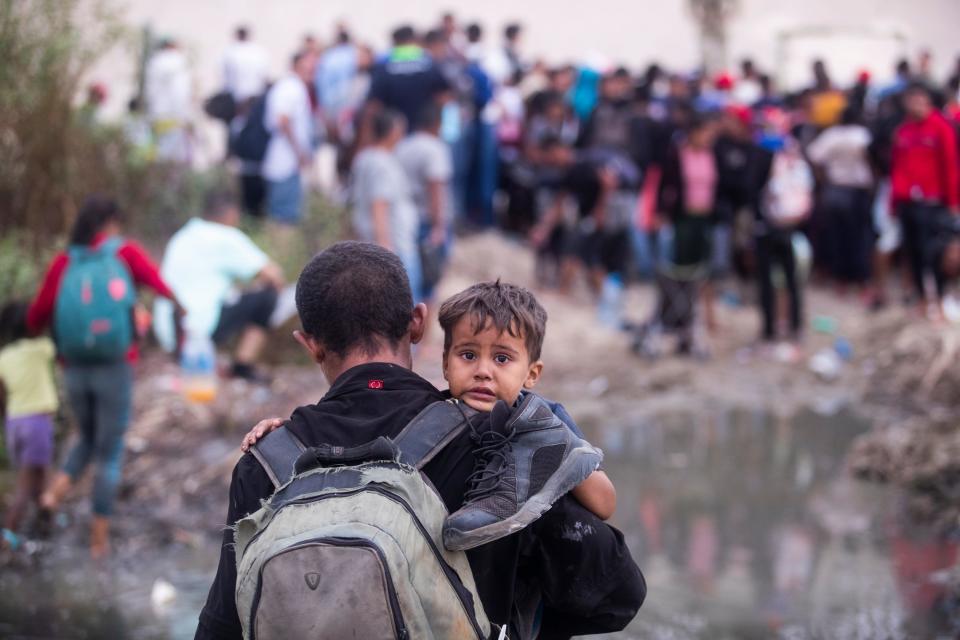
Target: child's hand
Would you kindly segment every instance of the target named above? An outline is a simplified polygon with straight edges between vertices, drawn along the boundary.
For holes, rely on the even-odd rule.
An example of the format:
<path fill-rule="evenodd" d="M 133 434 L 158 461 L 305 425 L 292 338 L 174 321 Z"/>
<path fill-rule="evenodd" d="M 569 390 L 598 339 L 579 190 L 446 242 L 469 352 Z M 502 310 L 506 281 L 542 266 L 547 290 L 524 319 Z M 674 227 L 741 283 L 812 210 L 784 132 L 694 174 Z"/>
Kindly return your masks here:
<path fill-rule="evenodd" d="M 248 452 L 250 448 L 259 440 L 269 433 L 283 425 L 285 420 L 281 418 L 269 418 L 261 421 L 250 430 L 244 437 L 240 447 L 243 452 Z"/>

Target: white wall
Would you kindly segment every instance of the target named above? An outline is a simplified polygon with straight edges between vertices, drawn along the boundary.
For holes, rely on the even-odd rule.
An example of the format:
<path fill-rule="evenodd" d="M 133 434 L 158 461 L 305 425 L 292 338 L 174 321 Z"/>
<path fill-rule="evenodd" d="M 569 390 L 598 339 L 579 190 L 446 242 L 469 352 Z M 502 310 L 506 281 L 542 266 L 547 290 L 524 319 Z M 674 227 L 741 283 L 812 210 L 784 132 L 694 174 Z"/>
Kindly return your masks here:
<path fill-rule="evenodd" d="M 124 9 L 126 20 L 132 25 L 151 24 L 159 33 L 173 35 L 182 41 L 195 61 L 197 86 L 202 96 L 215 90 L 219 82 L 219 55 L 229 40 L 234 26 L 241 23 L 251 25 L 254 35 L 271 53 L 274 71 L 279 74 L 304 33 L 311 31 L 323 39 L 330 38 L 336 20 L 346 20 L 360 39 L 383 46 L 392 27 L 403 20 L 421 28 L 435 23 L 442 11 L 452 10 L 462 22 L 478 20 L 486 27 L 489 42 L 497 42 L 503 25 L 513 19 L 526 25 L 526 52 L 557 62 L 578 60 L 592 53 L 602 53 L 611 60 L 639 68 L 654 59 L 674 68 L 692 68 L 699 60 L 698 42 L 685 0 L 581 0 L 577 2 L 550 0 L 487 0 L 467 3 L 450 0 L 271 0 L 111 0 Z M 774 67 L 777 31 L 809 25 L 864 28 L 882 32 L 899 31 L 908 36 L 907 51 L 913 58 L 923 45 L 931 48 L 938 73 L 942 76 L 960 51 L 960 0 L 741 0 L 741 9 L 731 24 L 730 53 L 733 62 L 749 54 L 764 68 Z M 818 54 L 828 61 L 838 82 L 847 83 L 858 68 L 870 68 L 876 77 L 886 77 L 902 47 L 889 38 L 841 35 L 800 40 L 791 46 L 785 69 L 787 83 L 807 82 L 810 59 Z M 116 50 L 95 69 L 94 79 L 107 81 L 111 89 L 109 112 L 119 112 L 131 94 L 134 57 L 131 51 Z"/>

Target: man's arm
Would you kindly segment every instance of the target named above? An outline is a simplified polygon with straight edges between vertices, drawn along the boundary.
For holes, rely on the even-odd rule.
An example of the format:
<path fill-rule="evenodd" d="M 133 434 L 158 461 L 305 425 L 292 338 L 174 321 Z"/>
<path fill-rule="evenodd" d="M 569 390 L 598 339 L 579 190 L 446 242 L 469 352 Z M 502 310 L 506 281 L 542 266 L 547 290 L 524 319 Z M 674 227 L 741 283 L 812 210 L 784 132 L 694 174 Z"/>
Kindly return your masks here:
<path fill-rule="evenodd" d="M 286 115 L 281 115 L 278 120 L 278 129 L 282 135 L 286 138 L 298 159 L 298 163 L 301 168 L 305 168 L 309 166 L 310 162 L 310 155 L 309 151 L 305 149 L 301 149 L 292 128 L 291 119 Z"/>
<path fill-rule="evenodd" d="M 264 470 L 250 453 L 241 458 L 234 469 L 230 487 L 228 512 L 224 531 L 218 568 L 206 602 L 200 614 L 195 640 L 233 640 L 242 638 L 242 629 L 235 603 L 236 563 L 232 526 L 241 518 L 259 509 L 261 500 L 270 496 L 273 491 L 273 486 Z"/>
<path fill-rule="evenodd" d="M 430 180 L 428 183 L 428 189 L 429 209 L 431 224 L 431 229 L 430 240 L 433 245 L 440 246 L 444 243 L 446 232 L 446 223 L 445 218 L 447 185 L 445 181 L 439 180 Z"/>
<path fill-rule="evenodd" d="M 371 202 L 371 213 L 374 238 L 374 242 L 384 248 L 389 250 L 393 250 L 393 245 L 391 235 L 391 228 L 389 214 L 390 210 L 390 206 L 388 201 L 381 199 L 376 199 Z"/>

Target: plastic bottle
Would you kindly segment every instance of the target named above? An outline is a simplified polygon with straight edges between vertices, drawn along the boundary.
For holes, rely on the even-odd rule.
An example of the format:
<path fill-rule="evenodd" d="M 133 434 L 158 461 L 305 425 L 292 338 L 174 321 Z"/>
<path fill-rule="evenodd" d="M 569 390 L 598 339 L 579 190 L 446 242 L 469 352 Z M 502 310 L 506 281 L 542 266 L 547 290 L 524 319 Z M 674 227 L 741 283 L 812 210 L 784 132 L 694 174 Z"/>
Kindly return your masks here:
<path fill-rule="evenodd" d="M 622 306 L 623 284 L 620 274 L 612 273 L 607 275 L 603 283 L 598 310 L 598 315 L 600 323 L 604 326 L 611 329 L 618 329 L 622 328 Z"/>
<path fill-rule="evenodd" d="M 216 363 L 216 352 L 212 339 L 207 335 L 200 333 L 188 333 L 185 339 L 181 353 L 181 371 L 183 378 L 183 391 L 188 400 L 199 403 L 209 403 L 215 399 L 217 388 Z"/>

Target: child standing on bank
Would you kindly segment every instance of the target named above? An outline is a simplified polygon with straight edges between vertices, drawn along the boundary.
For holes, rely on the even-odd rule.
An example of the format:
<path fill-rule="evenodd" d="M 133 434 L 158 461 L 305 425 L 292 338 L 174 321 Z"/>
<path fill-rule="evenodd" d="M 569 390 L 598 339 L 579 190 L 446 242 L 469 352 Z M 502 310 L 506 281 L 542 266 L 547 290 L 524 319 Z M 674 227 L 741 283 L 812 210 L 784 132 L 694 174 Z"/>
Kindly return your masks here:
<path fill-rule="evenodd" d="M 19 543 L 18 530 L 29 503 L 39 506 L 39 500 L 46 483 L 47 471 L 53 459 L 53 417 L 58 408 L 58 399 L 53 374 L 55 351 L 53 343 L 48 337 L 29 338 L 26 323 L 27 305 L 20 302 L 6 304 L 0 312 L 0 378 L 0 406 L 5 407 L 5 442 L 8 455 L 17 472 L 14 496 L 3 520 L 3 538 L 6 545 L 15 548 Z"/>

